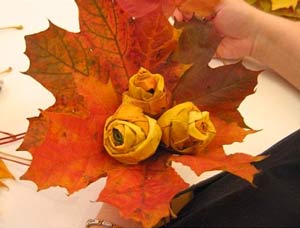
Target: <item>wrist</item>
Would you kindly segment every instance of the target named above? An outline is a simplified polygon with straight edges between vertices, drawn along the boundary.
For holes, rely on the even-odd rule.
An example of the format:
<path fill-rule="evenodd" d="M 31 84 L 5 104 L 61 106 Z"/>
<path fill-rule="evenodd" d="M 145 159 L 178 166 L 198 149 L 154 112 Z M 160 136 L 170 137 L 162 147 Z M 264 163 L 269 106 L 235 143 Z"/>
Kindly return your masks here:
<path fill-rule="evenodd" d="M 293 31 L 293 23 L 287 19 L 267 13 L 260 11 L 256 12 L 255 20 L 256 30 L 254 34 L 253 41 L 253 47 L 250 56 L 264 63 L 267 57 L 274 53 L 275 48 L 281 46 L 282 39 L 278 36 L 281 34 L 288 34 L 289 30 Z"/>
<path fill-rule="evenodd" d="M 266 66 L 270 68 L 279 74 L 291 84 L 295 86 L 300 91 L 300 68 L 299 64 L 300 54 L 300 45 L 298 45 L 299 41 L 300 33 L 300 26 L 299 22 L 292 21 L 281 17 L 265 13 L 261 13 L 262 16 L 259 15 L 257 23 L 257 27 L 258 31 L 253 43 L 253 48 L 251 54 L 251 56 Z"/>
<path fill-rule="evenodd" d="M 261 61 L 262 57 L 261 58 L 262 53 L 263 55 L 264 49 L 268 44 L 266 41 L 266 37 L 265 30 L 266 24 L 265 26 L 264 22 L 269 15 L 264 12 L 255 9 L 252 13 L 253 14 L 252 19 L 253 17 L 253 28 L 251 33 L 252 35 L 251 39 L 252 45 L 252 47 L 250 51 L 250 57 L 251 57 L 260 61 Z"/>

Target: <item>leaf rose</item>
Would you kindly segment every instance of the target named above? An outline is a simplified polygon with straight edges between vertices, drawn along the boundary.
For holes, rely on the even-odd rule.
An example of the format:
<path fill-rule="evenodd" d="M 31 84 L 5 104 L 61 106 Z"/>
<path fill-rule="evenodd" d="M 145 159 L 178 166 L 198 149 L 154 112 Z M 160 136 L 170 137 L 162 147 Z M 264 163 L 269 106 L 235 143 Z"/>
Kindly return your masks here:
<path fill-rule="evenodd" d="M 130 78 L 128 91 L 123 94 L 123 102 L 133 104 L 137 106 L 142 108 L 145 113 L 151 116 L 155 116 L 160 114 L 164 112 L 165 110 L 169 108 L 170 104 L 170 93 L 166 90 L 163 76 L 159 74 L 153 74 L 146 69 L 141 67 L 139 71 L 134 75 Z"/>
<path fill-rule="evenodd" d="M 125 104 L 123 103 L 115 113 L 106 120 L 104 132 L 104 146 L 108 153 L 117 160 L 123 163 L 128 164 L 136 164 L 141 161 L 146 159 L 155 153 L 160 141 L 162 134 L 161 130 L 156 120 L 149 117 L 143 114 L 142 109 L 136 106 L 129 104 Z"/>
<path fill-rule="evenodd" d="M 216 131 L 214 126 L 209 117 L 209 112 L 202 112 L 191 102 L 186 102 L 175 106 L 167 111 L 158 119 L 158 123 L 163 131 L 162 140 L 166 147 L 171 147 L 176 151 L 183 154 L 190 154 L 198 152 L 204 149 L 211 141 L 215 135 Z"/>

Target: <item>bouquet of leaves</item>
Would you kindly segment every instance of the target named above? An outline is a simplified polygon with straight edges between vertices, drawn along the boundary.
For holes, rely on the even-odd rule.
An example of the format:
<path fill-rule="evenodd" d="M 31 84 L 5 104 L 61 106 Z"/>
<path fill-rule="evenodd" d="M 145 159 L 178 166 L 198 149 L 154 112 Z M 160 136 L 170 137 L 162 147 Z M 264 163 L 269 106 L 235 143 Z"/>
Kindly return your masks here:
<path fill-rule="evenodd" d="M 32 154 L 32 161 L 29 168 L 21 179 L 36 182 L 39 191 L 56 185 L 66 188 L 70 195 L 102 177 L 107 177 L 107 181 L 97 200 L 111 204 L 118 208 L 122 217 L 135 220 L 145 227 L 155 226 L 161 219 L 172 215 L 170 204 L 175 195 L 184 190 L 189 186 L 171 165 L 174 161 L 188 166 L 198 175 L 210 170 L 223 170 L 238 176 L 252 184 L 254 176 L 258 171 L 251 163 L 263 160 L 264 156 L 253 156 L 239 152 L 226 156 L 223 146 L 237 142 L 242 142 L 245 136 L 256 132 L 245 124 L 243 118 L 237 109 L 245 97 L 253 93 L 256 85 L 258 72 L 249 71 L 240 63 L 217 67 L 213 69 L 208 66 L 221 39 L 209 21 L 199 19 L 211 14 L 218 1 L 175 1 L 77 0 L 81 31 L 77 33 L 68 32 L 52 24 L 46 31 L 26 37 L 27 54 L 32 62 L 27 73 L 52 92 L 56 99 L 55 104 L 45 110 L 41 110 L 40 115 L 29 119 L 30 124 L 23 142 L 18 150 L 26 150 Z M 167 20 L 176 7 L 183 12 L 194 12 L 193 18 L 187 22 L 175 22 L 174 26 Z"/>

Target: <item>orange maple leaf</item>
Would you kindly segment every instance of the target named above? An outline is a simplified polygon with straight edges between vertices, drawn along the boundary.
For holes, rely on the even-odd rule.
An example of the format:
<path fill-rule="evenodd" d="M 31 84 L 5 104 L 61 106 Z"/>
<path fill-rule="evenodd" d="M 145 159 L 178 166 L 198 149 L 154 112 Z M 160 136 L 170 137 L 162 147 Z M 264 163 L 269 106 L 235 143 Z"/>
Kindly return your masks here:
<path fill-rule="evenodd" d="M 78 1 L 80 13 L 81 32 L 77 34 L 69 33 L 51 24 L 47 31 L 26 37 L 27 47 L 26 54 L 31 58 L 31 65 L 27 73 L 31 75 L 54 94 L 56 101 L 54 105 L 41 112 L 40 116 L 29 119 L 30 123 L 27 134 L 19 150 L 29 150 L 33 157 L 32 164 L 22 178 L 34 181 L 38 186 L 39 190 L 54 186 L 66 187 L 69 193 L 75 192 L 101 177 L 110 175 L 112 168 L 126 169 L 127 167 L 117 162 L 106 153 L 103 147 L 103 128 L 105 120 L 117 109 L 121 100 L 121 94 L 127 87 L 129 76 L 141 66 L 145 66 L 154 71 L 165 69 L 172 74 L 173 83 L 182 75 L 187 68 L 184 64 L 180 64 L 167 60 L 172 52 L 176 47 L 179 32 L 171 26 L 160 10 L 154 12 L 147 18 L 132 20 L 115 2 L 107 1 L 94 1 Z M 187 187 L 181 179 L 175 187 L 176 191 L 164 200 L 164 207 L 168 207 L 172 196 Z M 159 175 L 170 173 L 169 168 Z M 143 218 L 136 218 L 139 222 Z M 157 215 L 155 220 L 160 219 Z M 111 184 L 109 179 L 107 185 Z M 176 173 L 172 171 L 176 178 Z"/>
<path fill-rule="evenodd" d="M 186 155 L 180 156 L 173 156 L 169 159 L 173 161 L 179 162 L 190 167 L 195 171 L 197 175 L 201 175 L 204 171 L 219 170 L 223 170 L 229 172 L 242 178 L 246 180 L 251 183 L 253 183 L 253 179 L 255 174 L 259 172 L 251 163 L 256 162 L 263 160 L 266 156 L 252 156 L 247 154 L 241 153 L 237 153 L 226 155 L 222 145 L 228 145 L 234 142 L 242 142 L 246 135 L 256 132 L 253 130 L 246 130 L 238 126 L 236 122 L 228 123 L 216 117 L 211 117 L 212 121 L 216 128 L 216 135 L 212 143 L 203 151 L 193 156 Z"/>
<path fill-rule="evenodd" d="M 180 32 L 169 24 L 160 7 L 145 16 L 134 19 L 120 8 L 116 1 L 96 0 L 78 0 L 81 31 L 76 34 L 64 31 L 51 23 L 48 30 L 26 37 L 27 48 L 26 52 L 32 63 L 27 72 L 53 93 L 57 103 L 42 112 L 39 117 L 29 118 L 30 125 L 20 150 L 28 150 L 33 156 L 32 164 L 22 178 L 34 181 L 40 190 L 53 186 L 65 187 L 70 194 L 79 190 L 101 177 L 108 176 L 106 185 L 98 199 L 112 204 L 119 208 L 122 215 L 141 223 L 146 227 L 154 226 L 161 218 L 169 215 L 169 204 L 175 195 L 188 186 L 169 165 L 169 161 L 175 160 L 188 164 L 198 173 L 208 170 L 217 169 L 226 170 L 242 177 L 251 182 L 256 170 L 250 163 L 261 159 L 245 155 L 236 155 L 233 159 L 225 155 L 222 146 L 236 141 L 241 141 L 251 130 L 247 132 L 241 128 L 243 120 L 236 109 L 243 98 L 252 92 L 256 82 L 257 73 L 252 73 L 239 66 L 231 68 L 208 69 L 207 64 L 213 55 L 219 42 L 219 38 L 211 25 L 194 20 L 181 25 Z M 126 166 L 109 157 L 103 146 L 103 128 L 105 121 L 120 105 L 122 92 L 127 89 L 128 79 L 142 66 L 153 72 L 164 75 L 167 87 L 174 92 L 174 103 L 192 99 L 201 109 L 206 108 L 211 112 L 219 132 L 217 137 L 208 148 L 206 155 L 191 158 L 184 156 L 175 158 L 162 149 L 153 157 L 137 165 Z M 222 73 L 231 70 L 235 76 L 233 81 L 245 73 L 251 80 L 245 84 L 233 82 L 236 86 L 224 93 L 221 92 L 226 84 L 216 83 L 229 75 L 221 77 Z M 196 77 L 213 84 L 203 84 L 199 95 L 193 96 L 199 84 Z M 230 92 L 232 96 L 220 96 L 214 100 L 209 95 L 209 91 L 218 91 L 222 95 Z M 199 164 L 207 164 L 205 169 L 199 171 Z M 245 92 L 241 94 L 239 89 L 244 84 Z M 188 82 L 191 78 L 194 84 L 190 86 Z M 209 80 L 215 74 L 220 77 Z M 241 173 L 241 167 L 248 169 Z M 204 73 L 199 75 L 202 68 Z M 217 109 L 212 108 L 219 105 Z"/>
<path fill-rule="evenodd" d="M 169 166 L 167 160 L 169 156 L 165 155 L 166 156 L 155 156 L 139 165 L 131 166 L 121 166 L 111 171 L 108 176 L 108 181 L 104 189 L 100 195 L 99 200 L 112 204 L 120 209 L 120 213 L 124 218 L 131 219 L 141 222 L 144 227 L 151 227 L 157 224 L 161 219 L 170 215 L 170 203 L 173 197 L 179 192 L 188 187 L 188 186 L 176 172 L 173 168 Z"/>

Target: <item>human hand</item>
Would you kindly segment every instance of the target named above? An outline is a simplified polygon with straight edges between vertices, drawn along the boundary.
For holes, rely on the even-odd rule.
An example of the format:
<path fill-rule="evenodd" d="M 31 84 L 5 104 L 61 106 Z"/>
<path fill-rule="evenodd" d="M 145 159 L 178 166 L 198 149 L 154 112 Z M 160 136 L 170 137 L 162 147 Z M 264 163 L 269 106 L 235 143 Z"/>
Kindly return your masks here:
<path fill-rule="evenodd" d="M 223 38 L 216 52 L 216 56 L 223 59 L 237 59 L 241 58 L 245 56 L 251 56 L 254 48 L 256 38 L 259 32 L 256 23 L 260 11 L 251 6 L 242 0 L 224 0 L 216 7 L 216 15 L 213 20 L 215 27 L 220 34 Z"/>
<path fill-rule="evenodd" d="M 259 31 L 256 25 L 256 22 L 259 11 L 247 3 L 243 0 L 222 0 L 220 4 L 216 7 L 215 11 L 215 15 L 211 17 L 216 29 L 223 38 L 216 52 L 216 56 L 223 59 L 237 59 L 241 58 L 245 56 L 251 56 L 253 48 L 255 44 L 256 37 Z M 192 18 L 192 14 L 188 14 L 180 11 L 177 8 L 174 13 L 174 16 L 177 21 L 187 21 Z"/>

